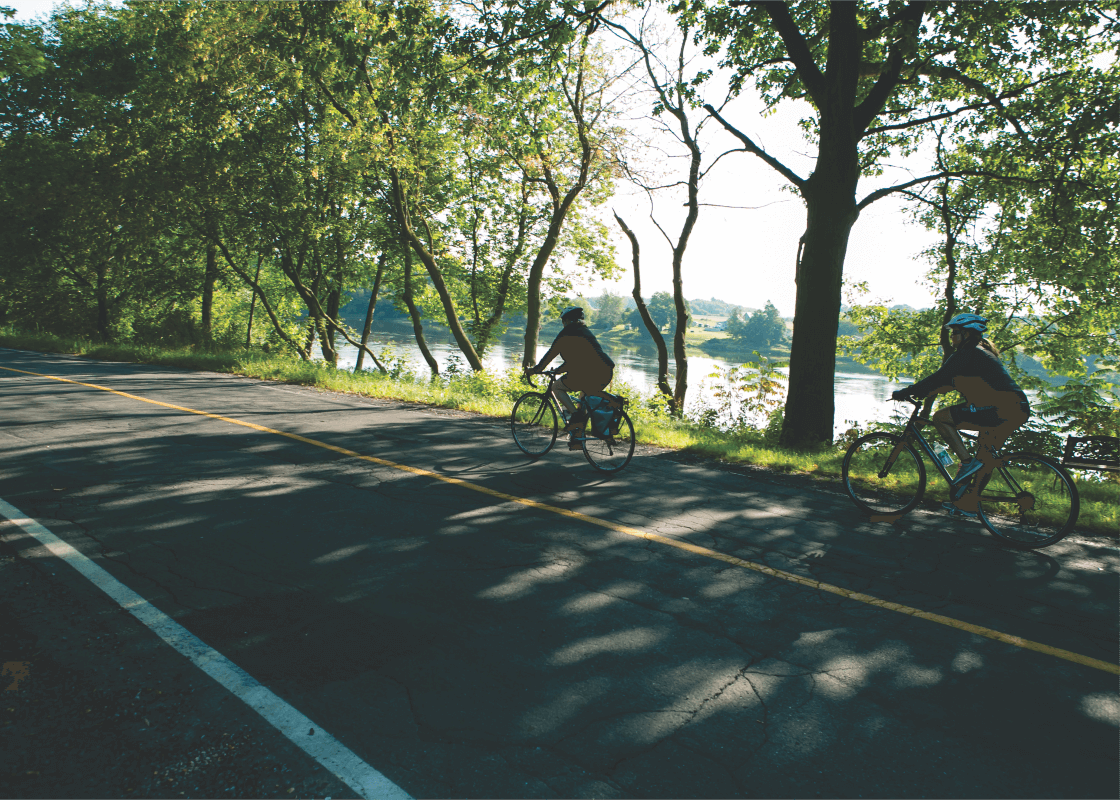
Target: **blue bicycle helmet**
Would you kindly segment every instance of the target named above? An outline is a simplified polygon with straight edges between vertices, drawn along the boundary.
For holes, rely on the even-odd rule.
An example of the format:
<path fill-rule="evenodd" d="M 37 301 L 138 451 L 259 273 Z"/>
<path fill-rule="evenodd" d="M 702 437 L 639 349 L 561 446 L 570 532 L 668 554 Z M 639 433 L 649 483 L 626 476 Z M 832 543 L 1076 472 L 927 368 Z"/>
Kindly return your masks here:
<path fill-rule="evenodd" d="M 582 307 L 574 306 L 566 309 L 564 311 L 561 315 L 561 320 L 566 323 L 585 319 L 585 313 Z"/>
<path fill-rule="evenodd" d="M 963 329 L 972 330 L 982 333 L 986 332 L 987 328 L 987 320 L 976 315 L 975 314 L 960 314 L 952 318 L 944 327 L 948 328 L 953 327 L 959 327 Z"/>

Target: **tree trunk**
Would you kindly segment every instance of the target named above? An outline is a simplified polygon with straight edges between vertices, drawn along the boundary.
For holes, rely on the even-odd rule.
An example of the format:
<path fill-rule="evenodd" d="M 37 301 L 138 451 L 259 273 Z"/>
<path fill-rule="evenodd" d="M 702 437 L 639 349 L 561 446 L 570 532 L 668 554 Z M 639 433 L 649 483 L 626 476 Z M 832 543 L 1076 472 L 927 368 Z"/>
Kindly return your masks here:
<path fill-rule="evenodd" d="M 263 254 L 258 254 L 254 284 L 254 290 L 252 295 L 247 326 L 246 341 L 245 350 L 251 349 L 253 321 L 257 298 L 257 294 L 255 288 L 259 283 L 261 265 Z"/>
<path fill-rule="evenodd" d="M 239 266 L 228 249 L 219 239 L 217 243 L 226 263 L 240 279 L 253 288 L 255 298 L 259 298 L 265 312 L 272 324 L 274 333 L 305 361 L 310 360 L 310 351 L 303 348 L 296 337 L 289 335 L 284 326 L 269 302 L 267 295 L 259 284 L 259 259 L 257 276 L 251 279 L 247 272 Z"/>
<path fill-rule="evenodd" d="M 480 358 L 484 357 L 486 351 L 492 342 L 493 335 L 503 316 L 509 295 L 512 275 L 524 252 L 529 224 L 528 193 L 528 182 L 523 180 L 522 185 L 521 202 L 518 220 L 518 229 L 514 247 L 507 255 L 492 312 L 488 317 L 477 324 L 475 334 L 475 345 Z"/>
<path fill-rule="evenodd" d="M 676 381 L 673 408 L 674 415 L 683 416 L 687 389 L 688 364 L 685 344 L 688 318 L 683 289 L 683 278 L 682 271 L 683 257 L 698 216 L 698 188 L 701 154 L 685 118 L 682 105 L 678 114 L 683 136 L 690 149 L 690 166 L 688 188 L 688 212 L 676 245 L 673 249 L 673 280 L 676 323 L 674 334 L 674 354 L 676 366 Z"/>
<path fill-rule="evenodd" d="M 308 330 L 305 349 L 308 354 L 312 354 L 317 334 L 317 321 L 314 317 L 309 315 Z"/>
<path fill-rule="evenodd" d="M 955 288 L 957 269 L 956 251 L 957 233 L 948 200 L 948 180 L 946 179 L 940 187 L 941 201 L 939 208 L 945 228 L 945 236 L 944 253 L 948 272 L 944 294 L 946 306 L 939 335 L 939 340 L 943 350 L 943 362 L 953 351 L 949 332 L 945 326 L 956 314 Z"/>
<path fill-rule="evenodd" d="M 217 247 L 213 242 L 207 244 L 206 253 L 206 262 L 202 295 L 201 321 L 204 340 L 208 343 L 212 342 L 212 311 L 215 286 L 218 275 L 217 262 Z"/>
<path fill-rule="evenodd" d="M 394 191 L 396 209 L 400 228 L 406 247 L 410 245 L 425 267 L 444 308 L 447 324 L 459 348 L 474 371 L 483 371 L 482 362 L 462 327 L 441 271 L 432 254 L 425 247 L 409 223 L 409 212 L 404 193 L 404 189 L 398 171 L 393 168 L 390 172 Z M 438 365 L 425 350 L 425 357 L 433 371 L 433 375 L 438 374 Z M 410 283 L 406 280 L 406 292 L 410 292 Z M 410 261 L 406 261 L 406 267 L 410 266 Z"/>
<path fill-rule="evenodd" d="M 107 267 L 101 265 L 97 270 L 97 283 L 95 289 L 97 304 L 97 331 L 101 341 L 110 342 L 110 304 L 108 296 L 108 290 Z"/>
<path fill-rule="evenodd" d="M 414 302 L 411 281 L 412 254 L 407 235 L 402 235 L 402 247 L 404 263 L 404 287 L 403 298 L 408 309 L 413 326 L 415 338 L 422 355 L 429 367 L 433 378 L 438 376 L 439 372 L 438 362 L 433 357 L 427 345 L 422 326 L 420 313 Z"/>
<path fill-rule="evenodd" d="M 527 368 L 535 365 L 539 332 L 541 324 L 540 303 L 540 288 L 545 267 L 558 244 L 563 225 L 572 204 L 586 184 L 586 165 L 590 163 L 590 156 L 585 155 L 581 178 L 576 184 L 572 186 L 561 201 L 556 186 L 549 181 L 549 187 L 554 199 L 554 207 L 546 237 L 530 268 L 527 284 L 527 302 L 525 338 L 523 356 L 523 367 Z"/>
<path fill-rule="evenodd" d="M 354 372 L 359 373 L 363 367 L 365 352 L 363 348 L 367 347 L 380 286 L 388 255 L 387 251 L 383 251 L 379 257 L 377 270 L 364 322 L 361 340 L 361 347 L 358 351 Z"/>
<path fill-rule="evenodd" d="M 327 301 L 325 326 L 322 347 L 325 360 L 337 368 L 338 351 L 335 345 L 335 336 L 337 329 L 333 322 L 338 319 L 338 313 L 340 306 L 341 290 L 337 286 L 328 293 Z"/>
<path fill-rule="evenodd" d="M 530 268 L 527 283 L 526 327 L 523 354 L 523 367 L 528 368 L 536 365 L 539 333 L 541 325 L 541 313 L 540 290 L 544 269 L 558 242 L 564 216 L 554 211 L 549 227 L 547 235 Z"/>
<path fill-rule="evenodd" d="M 850 232 L 857 218 L 855 191 L 858 169 L 853 142 L 849 169 L 831 169 L 823 156 L 818 161 L 817 170 L 806 182 L 803 192 L 807 208 L 807 221 L 802 258 L 797 269 L 795 322 L 791 344 L 789 389 L 785 409 L 780 445 L 792 448 L 806 448 L 832 441 L 835 409 L 834 388 L 837 330 L 841 301 L 843 265 Z"/>
<path fill-rule="evenodd" d="M 634 275 L 634 286 L 632 294 L 639 314 L 644 324 L 655 344 L 658 354 L 658 377 L 657 381 L 659 390 L 672 404 L 674 400 L 673 392 L 669 384 L 667 368 L 668 364 L 668 352 L 663 336 L 651 317 L 641 295 L 640 278 L 640 255 L 639 246 L 636 236 L 621 218 L 615 213 L 615 218 L 632 244 L 632 260 Z"/>

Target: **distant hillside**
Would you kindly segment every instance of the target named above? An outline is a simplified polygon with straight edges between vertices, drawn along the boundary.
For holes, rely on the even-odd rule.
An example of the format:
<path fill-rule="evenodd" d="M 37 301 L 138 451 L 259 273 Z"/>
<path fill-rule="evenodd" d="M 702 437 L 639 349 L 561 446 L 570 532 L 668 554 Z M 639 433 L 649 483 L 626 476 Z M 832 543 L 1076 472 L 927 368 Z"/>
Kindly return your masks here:
<path fill-rule="evenodd" d="M 759 309 L 736 305 L 714 298 L 706 300 L 698 299 L 688 299 L 687 302 L 691 311 L 694 315 L 729 316 L 734 311 L 738 311 L 741 315 L 745 312 L 752 312 Z M 637 306 L 632 296 L 627 295 L 624 299 L 624 310 L 631 311 Z M 593 308 L 597 306 L 597 298 L 588 298 Z M 649 304 L 650 297 L 642 298 Z"/>

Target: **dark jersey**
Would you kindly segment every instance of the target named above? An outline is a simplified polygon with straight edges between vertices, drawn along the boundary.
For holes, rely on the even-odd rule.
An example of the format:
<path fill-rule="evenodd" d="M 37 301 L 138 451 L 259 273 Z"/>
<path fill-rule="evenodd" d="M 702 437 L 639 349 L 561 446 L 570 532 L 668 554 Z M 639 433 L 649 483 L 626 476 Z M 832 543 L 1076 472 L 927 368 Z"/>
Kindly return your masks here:
<path fill-rule="evenodd" d="M 613 361 L 603 350 L 597 340 L 585 324 L 571 324 L 565 326 L 558 334 L 548 352 L 541 360 L 541 364 L 546 364 L 559 354 L 568 362 L 580 362 L 585 353 L 593 353 L 607 366 L 613 369 L 615 365 Z M 568 363 L 571 368 L 579 368 L 583 364 L 575 363 Z"/>
<path fill-rule="evenodd" d="M 948 358 L 936 372 L 910 387 L 910 392 L 915 396 L 925 396 L 937 388 L 954 385 L 954 379 L 960 377 L 976 377 L 982 379 L 992 390 L 1014 392 L 1020 394 L 1023 400 L 1027 400 L 1027 396 L 1011 377 L 998 358 L 988 350 L 975 345 L 963 345 Z"/>

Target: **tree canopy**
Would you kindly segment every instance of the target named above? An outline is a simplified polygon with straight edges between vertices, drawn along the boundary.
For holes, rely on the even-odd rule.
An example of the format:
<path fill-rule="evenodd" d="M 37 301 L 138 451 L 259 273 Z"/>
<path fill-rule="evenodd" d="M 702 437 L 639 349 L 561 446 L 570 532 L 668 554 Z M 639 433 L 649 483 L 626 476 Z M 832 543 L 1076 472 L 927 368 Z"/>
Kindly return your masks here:
<path fill-rule="evenodd" d="M 58 8 L 43 26 L 0 23 L 0 323 L 113 340 L 234 346 L 270 345 L 335 363 L 341 340 L 362 347 L 369 332 L 352 330 L 340 314 L 353 296 L 368 297 L 367 321 L 380 301 L 407 316 L 433 373 L 439 368 L 425 345 L 425 324 L 440 322 L 474 370 L 512 318 L 525 318 L 523 362 L 535 362 L 538 331 L 553 306 L 589 277 L 619 272 L 600 208 L 633 164 L 622 108 L 637 97 L 632 69 L 645 70 L 649 112 L 672 122 L 688 151 L 687 217 L 673 248 L 674 293 L 656 293 L 646 309 L 657 328 L 674 324 L 678 408 L 683 408 L 685 246 L 699 207 L 699 181 L 715 161 L 695 134 L 702 124 L 721 130 L 749 157 L 760 159 L 805 202 L 805 230 L 787 246 L 798 262 L 789 390 L 780 438 L 785 446 L 811 446 L 832 437 L 837 346 L 892 376 L 932 368 L 947 352 L 940 325 L 961 309 L 987 316 L 1012 368 L 1020 360 L 1069 375 L 1064 397 L 1095 402 L 1117 358 L 1120 311 L 1117 224 L 1120 21 L 1112 8 L 1089 3 L 847 2 L 571 2 L 444 4 L 424 0 L 334 3 L 128 3 L 119 7 Z M 862 210 L 893 194 L 943 241 L 928 253 L 928 281 L 941 299 L 936 308 L 902 315 L 863 295 L 848 314 L 861 339 L 838 338 L 846 248 Z M 748 92 L 797 108 L 816 161 L 803 175 L 760 144 L 735 97 Z M 628 38 L 637 55 L 628 62 L 612 46 L 634 18 L 654 9 L 679 24 L 674 53 L 651 48 L 643 33 Z M 786 331 L 770 303 L 734 332 L 753 346 L 774 346 Z M 619 299 L 607 294 L 597 310 L 602 326 L 623 319 Z M 906 178 L 889 179 L 895 157 L 929 162 Z M 709 61 L 698 66 L 683 55 L 701 45 Z"/>

